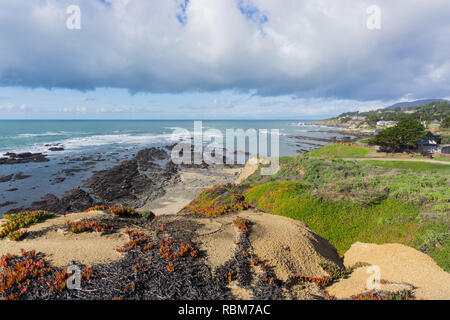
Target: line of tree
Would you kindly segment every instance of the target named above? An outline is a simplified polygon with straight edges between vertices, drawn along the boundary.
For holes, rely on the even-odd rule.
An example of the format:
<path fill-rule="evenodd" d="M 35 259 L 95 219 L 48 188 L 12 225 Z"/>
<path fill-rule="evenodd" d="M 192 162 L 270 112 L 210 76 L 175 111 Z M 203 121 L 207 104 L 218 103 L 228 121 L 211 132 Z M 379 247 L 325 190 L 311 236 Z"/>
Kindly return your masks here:
<path fill-rule="evenodd" d="M 392 109 L 381 109 L 365 112 L 347 112 L 342 114 L 337 117 L 344 122 L 351 120 L 353 116 L 366 116 L 368 125 L 375 125 L 379 121 L 391 121 L 414 120 L 424 121 L 429 123 L 435 120 L 443 121 L 450 116 L 450 102 L 435 102 L 426 105 Z M 408 113 L 404 111 L 409 111 L 414 113 Z"/>

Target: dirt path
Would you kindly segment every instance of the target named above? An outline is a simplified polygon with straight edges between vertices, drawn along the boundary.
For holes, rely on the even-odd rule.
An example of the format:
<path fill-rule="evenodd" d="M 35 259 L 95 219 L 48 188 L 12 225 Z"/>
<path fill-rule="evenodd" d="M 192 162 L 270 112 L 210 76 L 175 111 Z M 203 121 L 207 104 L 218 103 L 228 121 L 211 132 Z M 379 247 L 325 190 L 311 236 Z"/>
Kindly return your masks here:
<path fill-rule="evenodd" d="M 415 159 L 395 158 L 385 158 L 381 157 L 379 158 L 373 157 L 374 158 L 370 157 L 371 158 L 343 158 L 343 160 L 350 161 L 354 160 L 355 161 L 375 160 L 376 161 L 391 161 L 410 162 L 421 162 L 434 163 L 445 164 L 450 165 L 450 162 L 444 161 L 435 160 L 427 159 Z"/>
<path fill-rule="evenodd" d="M 211 168 L 209 169 L 198 169 L 184 170 L 180 172 L 181 182 L 167 189 L 165 195 L 149 203 L 138 209 L 139 210 L 151 210 L 157 215 L 175 214 L 194 199 L 205 189 L 216 185 L 220 185 L 228 183 L 232 183 L 236 180 L 237 174 L 243 169 L 217 168 Z"/>

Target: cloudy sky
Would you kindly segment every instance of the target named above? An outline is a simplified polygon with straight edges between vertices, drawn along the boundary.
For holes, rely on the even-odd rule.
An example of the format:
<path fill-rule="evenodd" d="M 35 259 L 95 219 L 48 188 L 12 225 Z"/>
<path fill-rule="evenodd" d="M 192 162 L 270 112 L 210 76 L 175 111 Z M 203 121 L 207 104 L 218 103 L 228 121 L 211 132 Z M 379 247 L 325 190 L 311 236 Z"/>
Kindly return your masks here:
<path fill-rule="evenodd" d="M 397 102 L 423 98 L 450 98 L 450 0 L 136 0 L 0 0 L 0 119 L 23 118 L 180 119 L 318 119 L 351 110 L 368 110 Z M 66 10 L 71 4 L 80 7 L 80 29 L 69 29 L 66 24 L 74 26 L 73 15 Z M 372 10 L 367 11 L 373 4 L 380 9 L 380 21 Z"/>

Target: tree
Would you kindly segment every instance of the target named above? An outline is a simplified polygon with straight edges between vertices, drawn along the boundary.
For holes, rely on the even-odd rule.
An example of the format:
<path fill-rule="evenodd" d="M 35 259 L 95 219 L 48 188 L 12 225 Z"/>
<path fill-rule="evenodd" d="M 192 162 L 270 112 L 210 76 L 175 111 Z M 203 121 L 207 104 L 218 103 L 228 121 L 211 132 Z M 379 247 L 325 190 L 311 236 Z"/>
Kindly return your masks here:
<path fill-rule="evenodd" d="M 424 126 L 417 120 L 402 120 L 395 126 L 384 130 L 369 140 L 369 144 L 373 145 L 377 145 L 381 147 L 381 150 L 389 152 L 399 152 L 407 150 L 415 149 L 417 148 L 417 144 L 421 139 L 425 137 L 426 133 Z"/>
<path fill-rule="evenodd" d="M 441 126 L 443 128 L 450 128 L 450 115 L 448 116 L 442 121 Z"/>

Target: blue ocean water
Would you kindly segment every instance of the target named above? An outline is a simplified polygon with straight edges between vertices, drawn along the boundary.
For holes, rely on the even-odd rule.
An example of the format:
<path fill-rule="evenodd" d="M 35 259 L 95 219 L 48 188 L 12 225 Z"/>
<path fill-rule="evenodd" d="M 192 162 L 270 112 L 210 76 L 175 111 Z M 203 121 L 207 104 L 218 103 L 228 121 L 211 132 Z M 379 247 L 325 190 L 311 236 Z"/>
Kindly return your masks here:
<path fill-rule="evenodd" d="M 32 202 L 38 200 L 45 194 L 52 193 L 58 196 L 66 191 L 79 186 L 83 180 L 87 179 L 91 176 L 93 171 L 105 169 L 133 156 L 139 150 L 148 147 L 172 144 L 187 136 L 174 135 L 174 130 L 182 128 L 193 132 L 194 126 L 194 121 L 95 121 L 85 121 L 75 120 L 71 121 L 17 120 L 0 120 L 0 158 L 7 152 L 40 152 L 46 154 L 50 161 L 41 163 L 32 163 L 8 165 L 0 165 L 0 178 L 7 175 L 20 173 L 31 177 L 0 183 L 0 214 L 13 208 L 26 206 Z M 315 125 L 311 122 L 291 120 L 285 121 L 268 121 L 202 121 L 203 131 L 210 129 L 219 129 L 225 137 L 225 129 L 241 129 L 245 130 L 278 129 L 280 133 L 280 155 L 290 155 L 299 153 L 299 149 L 310 150 L 316 147 L 319 142 L 303 142 L 293 136 L 329 137 L 338 135 L 325 132 L 329 128 Z M 74 158 L 88 156 L 102 158 L 103 161 L 86 164 L 70 160 Z M 63 151 L 52 152 L 48 149 L 55 145 L 63 147 Z M 56 183 L 54 179 L 62 177 L 64 181 Z M 6 201 L 14 204 L 5 205 Z"/>
<path fill-rule="evenodd" d="M 89 149 L 104 148 L 112 148 L 120 146 L 146 146 L 173 142 L 172 132 L 177 128 L 183 128 L 193 131 L 194 121 L 92 121 L 66 120 L 62 121 L 30 120 L 0 120 L 0 155 L 6 152 L 48 152 L 48 144 L 60 144 L 64 146 L 66 152 L 84 152 Z M 279 129 L 282 136 L 299 134 L 317 136 L 313 131 L 319 132 L 327 127 L 312 126 L 312 122 L 302 121 L 202 121 L 204 130 L 212 128 L 219 129 L 223 131 L 228 128 L 257 129 Z"/>

